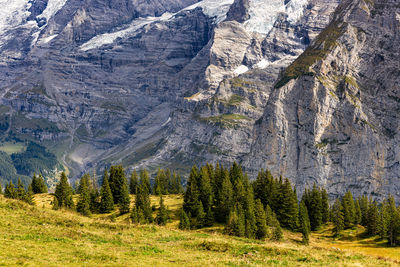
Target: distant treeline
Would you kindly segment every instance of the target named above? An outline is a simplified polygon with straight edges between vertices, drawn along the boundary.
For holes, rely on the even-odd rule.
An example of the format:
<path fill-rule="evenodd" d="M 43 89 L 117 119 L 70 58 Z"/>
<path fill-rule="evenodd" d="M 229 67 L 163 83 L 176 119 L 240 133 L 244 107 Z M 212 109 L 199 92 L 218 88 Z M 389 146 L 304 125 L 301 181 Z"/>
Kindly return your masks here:
<path fill-rule="evenodd" d="M 326 190 L 315 185 L 310 189 L 304 191 L 301 199 L 298 199 L 296 190 L 288 179 L 276 178 L 267 170 L 261 170 L 255 181 L 250 181 L 239 165 L 235 163 L 228 169 L 218 164 L 214 166 L 210 164 L 201 167 L 193 166 L 187 181 L 183 206 L 180 216 L 179 229 L 196 229 L 213 226 L 215 224 L 223 224 L 226 234 L 250 238 L 263 239 L 267 237 L 279 241 L 282 237 L 282 228 L 303 233 L 303 243 L 308 244 L 309 234 L 329 222 L 333 223 L 335 235 L 340 236 L 342 230 L 351 228 L 357 225 L 365 226 L 367 235 L 378 235 L 383 239 L 387 239 L 391 246 L 399 245 L 400 223 L 400 207 L 396 207 L 392 195 L 380 203 L 366 196 L 360 196 L 355 200 L 349 190 L 343 197 L 334 200 L 331 206 Z M 74 209 L 85 215 L 92 213 L 110 213 L 118 206 L 120 214 L 130 213 L 133 223 L 155 223 L 163 225 L 168 221 L 168 210 L 163 201 L 163 194 L 179 194 L 183 192 L 181 178 L 168 170 L 159 170 L 151 185 L 149 173 L 145 170 L 131 172 L 129 183 L 122 166 L 111 166 L 110 170 L 105 170 L 101 189 L 97 189 L 97 183 L 86 174 L 80 180 L 77 190 L 80 196 L 76 207 L 72 199 L 73 191 L 64 172 L 55 190 L 53 205 L 55 209 L 64 207 Z M 31 184 L 26 197 L 22 197 L 22 182 L 15 189 L 11 182 L 6 189 L 6 196 L 21 199 L 30 199 L 33 193 L 47 191 L 47 189 L 32 189 L 41 187 L 33 184 L 41 184 L 42 178 L 36 177 Z M 160 204 L 155 219 L 152 214 L 154 210 L 150 204 L 150 194 L 160 195 Z M 135 195 L 135 204 L 131 208 L 129 192 Z"/>

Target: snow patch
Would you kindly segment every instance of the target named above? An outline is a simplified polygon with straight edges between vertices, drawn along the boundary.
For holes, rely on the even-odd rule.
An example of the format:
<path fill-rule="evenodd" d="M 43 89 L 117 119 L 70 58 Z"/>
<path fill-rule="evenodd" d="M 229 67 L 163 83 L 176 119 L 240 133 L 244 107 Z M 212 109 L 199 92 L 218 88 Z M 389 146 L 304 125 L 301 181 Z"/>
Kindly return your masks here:
<path fill-rule="evenodd" d="M 30 13 L 28 10 L 31 5 L 25 0 L 0 0 L 0 36 L 4 35 L 8 31 L 26 22 L 26 19 L 29 17 Z M 0 41 L 0 46 L 2 45 L 2 41 Z"/>
<path fill-rule="evenodd" d="M 182 10 L 182 11 L 191 10 L 196 9 L 194 8 L 201 7 L 202 9 L 204 14 L 210 17 L 215 17 L 215 23 L 218 23 L 226 19 L 226 16 L 228 12 L 231 5 L 233 4 L 234 0 L 204 0 L 202 1 L 197 3 Z"/>
<path fill-rule="evenodd" d="M 43 12 L 43 13 L 36 17 L 41 18 L 46 18 L 47 20 L 47 21 L 51 18 L 64 6 L 67 1 L 68 0 L 49 0 L 46 8 Z"/>
<path fill-rule="evenodd" d="M 164 123 L 163 123 L 161 127 L 163 127 L 167 125 L 171 120 L 171 117 L 168 117 L 167 121 Z"/>
<path fill-rule="evenodd" d="M 41 43 L 44 44 L 48 43 L 52 40 L 58 36 L 58 34 L 54 34 L 54 35 L 49 36 L 41 40 Z"/>
<path fill-rule="evenodd" d="M 248 67 L 244 65 L 241 65 L 235 69 L 234 72 L 236 75 L 239 75 L 244 73 L 248 71 L 249 69 Z"/>
<path fill-rule="evenodd" d="M 278 17 L 280 13 L 286 13 L 288 17 L 288 21 L 291 23 L 295 23 L 300 19 L 303 14 L 304 9 L 307 4 L 308 0 L 291 0 L 285 6 L 284 0 L 251 0 L 249 4 L 249 11 L 250 19 L 244 22 L 243 24 L 246 29 L 251 32 L 257 32 L 263 34 L 268 34 L 272 29 L 274 24 Z"/>
<path fill-rule="evenodd" d="M 400 14 L 398 13 L 396 13 L 396 17 L 397 21 L 399 21 L 400 23 Z"/>
<path fill-rule="evenodd" d="M 255 67 L 260 69 L 264 69 L 270 65 L 271 64 L 267 59 L 263 59 L 255 65 Z"/>
<path fill-rule="evenodd" d="M 115 32 L 102 34 L 94 37 L 90 40 L 82 45 L 81 45 L 80 49 L 84 51 L 100 47 L 107 44 L 111 44 L 118 38 L 123 38 L 129 36 L 134 36 L 137 31 L 145 26 L 154 22 L 161 21 L 166 21 L 170 19 L 174 14 L 166 12 L 162 16 L 158 17 L 152 17 L 140 18 L 135 20 L 125 29 Z"/>

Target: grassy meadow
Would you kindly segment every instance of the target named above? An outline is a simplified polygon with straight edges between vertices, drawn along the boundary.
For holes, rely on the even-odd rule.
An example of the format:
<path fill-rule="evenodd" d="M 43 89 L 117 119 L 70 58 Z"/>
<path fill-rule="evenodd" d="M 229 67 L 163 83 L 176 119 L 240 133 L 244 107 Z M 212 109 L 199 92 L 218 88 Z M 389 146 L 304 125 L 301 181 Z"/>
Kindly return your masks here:
<path fill-rule="evenodd" d="M 178 222 L 177 217 L 183 201 L 181 196 L 165 196 L 165 203 L 170 211 L 172 220 L 164 227 L 153 225 L 132 225 L 129 220 L 129 215 L 117 216 L 117 213 L 104 215 L 81 216 L 75 212 L 64 210 L 55 211 L 51 209 L 52 196 L 48 194 L 35 195 L 35 205 L 31 206 L 25 203 L 0 196 L 0 266 L 179 266 L 348 266 L 400 266 L 400 248 L 389 248 L 374 240 L 354 237 L 363 230 L 359 228 L 346 232 L 340 240 L 332 240 L 330 226 L 313 234 L 309 246 L 301 245 L 301 235 L 284 231 L 284 242 L 259 241 L 223 235 L 221 226 L 191 231 L 180 231 L 177 227 Z M 152 204 L 158 205 L 158 197 L 152 197 Z"/>

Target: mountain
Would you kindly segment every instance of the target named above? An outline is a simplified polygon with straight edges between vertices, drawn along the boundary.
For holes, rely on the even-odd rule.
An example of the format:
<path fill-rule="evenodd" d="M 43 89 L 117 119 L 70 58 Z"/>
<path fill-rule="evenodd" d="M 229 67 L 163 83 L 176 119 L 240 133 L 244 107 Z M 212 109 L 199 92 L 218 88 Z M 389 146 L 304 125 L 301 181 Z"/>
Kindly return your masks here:
<path fill-rule="evenodd" d="M 292 0 L 278 1 L 256 0 L 179 0 L 148 1 L 132 0 L 32 0 L 28 3 L 20 0 L 5 4 L 0 21 L 0 76 L 1 100 L 0 128 L 2 139 L 20 142 L 27 140 L 44 145 L 75 178 L 85 171 L 100 171 L 111 164 L 122 164 L 131 168 L 171 167 L 185 173 L 192 164 L 219 161 L 226 164 L 236 161 L 242 164 L 253 178 L 259 168 L 270 168 L 273 174 L 288 177 L 300 188 L 317 183 L 329 188 L 331 195 L 341 194 L 348 188 L 380 196 L 398 192 L 399 180 L 398 119 L 399 99 L 396 44 L 398 40 L 399 6 L 393 1 L 373 0 Z"/>

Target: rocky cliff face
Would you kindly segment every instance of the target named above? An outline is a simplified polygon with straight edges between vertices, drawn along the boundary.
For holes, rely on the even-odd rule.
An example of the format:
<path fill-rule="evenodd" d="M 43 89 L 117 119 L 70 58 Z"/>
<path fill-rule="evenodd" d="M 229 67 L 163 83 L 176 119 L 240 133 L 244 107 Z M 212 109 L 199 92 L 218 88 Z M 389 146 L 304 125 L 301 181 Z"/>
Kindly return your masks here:
<path fill-rule="evenodd" d="M 340 194 L 348 188 L 378 195 L 395 193 L 398 185 L 399 161 L 397 139 L 399 99 L 396 44 L 398 40 L 399 8 L 395 2 L 385 1 L 344 0 L 339 6 L 339 0 L 302 0 L 278 1 L 256 0 L 184 0 L 142 1 L 114 0 L 110 1 L 32 0 L 27 4 L 20 0 L 7 4 L 0 22 L 0 83 L 2 99 L 1 120 L 5 121 L 2 135 L 41 142 L 58 155 L 61 162 L 76 176 L 85 171 L 100 170 L 110 164 L 121 164 L 134 168 L 172 167 L 184 172 L 194 163 L 239 161 L 252 176 L 261 168 L 270 168 L 274 174 L 288 177 L 301 187 L 308 186 L 315 182 L 328 187 L 331 194 Z"/>

